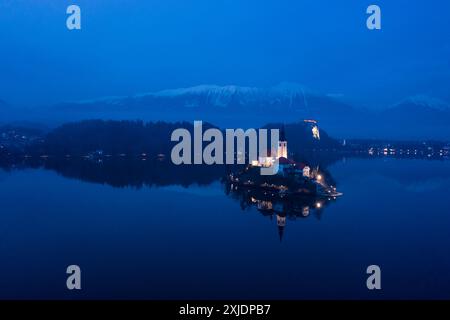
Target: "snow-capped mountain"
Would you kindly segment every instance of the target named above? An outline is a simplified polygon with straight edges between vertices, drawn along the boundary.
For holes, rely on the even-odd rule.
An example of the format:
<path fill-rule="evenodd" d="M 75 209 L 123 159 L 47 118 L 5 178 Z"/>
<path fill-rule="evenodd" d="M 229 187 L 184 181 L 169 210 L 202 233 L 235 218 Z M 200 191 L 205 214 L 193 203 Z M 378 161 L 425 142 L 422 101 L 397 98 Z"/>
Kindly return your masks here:
<path fill-rule="evenodd" d="M 171 89 L 122 97 L 106 97 L 98 99 L 62 103 L 44 108 L 39 108 L 39 117 L 61 122 L 95 118 L 106 119 L 132 119 L 172 121 L 187 120 L 185 121 L 201 120 L 210 122 L 220 126 L 243 127 L 250 127 L 262 125 L 270 121 L 297 121 L 308 118 L 319 119 L 322 123 L 331 125 L 344 121 L 344 117 L 355 113 L 355 109 L 336 99 L 316 93 L 301 85 L 294 83 L 282 83 L 275 86 L 267 88 L 248 87 L 231 85 L 224 86 L 210 85 L 203 85 L 186 88 Z"/>
<path fill-rule="evenodd" d="M 163 90 L 155 92 L 145 93 L 127 97 L 106 97 L 101 99 L 80 101 L 61 104 L 59 107 L 66 105 L 102 105 L 121 106 L 139 105 L 143 107 L 149 107 L 154 109 L 161 108 L 173 109 L 182 107 L 191 108 L 212 108 L 217 107 L 222 108 L 245 107 L 259 107 L 264 108 L 278 105 L 283 107 L 300 108 L 307 106 L 307 97 L 312 95 L 311 91 L 298 84 L 292 83 L 282 83 L 274 87 L 266 88 L 247 87 L 231 85 L 222 86 L 212 85 L 201 85 L 193 87 Z"/>
<path fill-rule="evenodd" d="M 412 123 L 428 123 L 431 125 L 445 124 L 450 125 L 450 104 L 440 99 L 435 98 L 422 95 L 418 96 L 409 97 L 389 108 L 385 110 L 383 114 L 396 121 L 400 121 L 403 123 L 407 122 Z"/>
<path fill-rule="evenodd" d="M 399 130 L 403 131 L 402 136 L 417 139 L 415 138 L 426 137 L 430 139 L 447 139 L 450 134 L 450 105 L 446 102 L 439 99 L 421 95 L 417 96 L 409 97 L 390 107 L 380 112 L 374 120 L 379 124 L 379 131 L 391 132 L 394 130 Z"/>
<path fill-rule="evenodd" d="M 140 119 L 146 121 L 185 121 L 202 120 L 223 127 L 256 127 L 271 122 L 294 122 L 306 119 L 316 119 L 332 136 L 352 138 L 441 138 L 450 136 L 450 109 L 449 104 L 441 100 L 424 96 L 416 96 L 405 99 L 389 108 L 378 111 L 355 108 L 330 95 L 320 94 L 296 83 L 283 83 L 269 88 L 246 87 L 231 85 L 224 86 L 210 85 L 203 85 L 187 88 L 171 89 L 122 97 L 106 97 L 98 99 L 62 103 L 51 106 L 22 110 L 22 117 L 15 117 L 14 120 L 29 120 L 46 123 L 58 123 L 88 119 Z"/>
<path fill-rule="evenodd" d="M 239 120 L 245 119 L 247 124 L 252 125 L 261 124 L 269 120 L 278 120 L 312 118 L 331 119 L 339 121 L 341 117 L 354 112 L 353 108 L 333 98 L 315 93 L 303 86 L 295 83 L 282 83 L 276 86 L 265 88 L 247 87 L 231 85 L 224 86 L 210 85 L 204 85 L 186 88 L 172 89 L 135 95 L 127 97 L 108 97 L 94 100 L 63 103 L 51 107 L 52 113 L 70 114 L 91 113 L 91 116 L 101 116 L 111 117 L 114 113 L 137 118 L 154 118 L 162 120 L 182 120 L 201 119 L 207 121 L 213 121 L 219 125 L 223 125 L 228 120 L 233 120 L 234 124 L 240 125 Z M 249 123 L 248 119 L 258 120 L 260 121 Z"/>
<path fill-rule="evenodd" d="M 397 108 L 406 109 L 423 109 L 431 111 L 441 111 L 446 112 L 450 111 L 450 103 L 440 99 L 424 95 L 418 95 L 416 96 L 409 97 L 394 105 L 391 109 L 399 109 Z"/>

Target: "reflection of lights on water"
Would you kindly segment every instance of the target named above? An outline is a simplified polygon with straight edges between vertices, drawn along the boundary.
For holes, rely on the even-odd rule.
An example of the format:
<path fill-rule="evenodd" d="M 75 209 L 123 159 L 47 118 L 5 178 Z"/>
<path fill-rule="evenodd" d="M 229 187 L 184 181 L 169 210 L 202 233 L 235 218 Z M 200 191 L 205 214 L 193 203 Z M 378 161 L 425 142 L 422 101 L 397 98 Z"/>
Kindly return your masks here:
<path fill-rule="evenodd" d="M 306 217 L 308 216 L 310 212 L 309 213 L 309 208 L 307 205 L 305 208 L 304 206 L 302 210 L 302 214 L 305 218 Z"/>

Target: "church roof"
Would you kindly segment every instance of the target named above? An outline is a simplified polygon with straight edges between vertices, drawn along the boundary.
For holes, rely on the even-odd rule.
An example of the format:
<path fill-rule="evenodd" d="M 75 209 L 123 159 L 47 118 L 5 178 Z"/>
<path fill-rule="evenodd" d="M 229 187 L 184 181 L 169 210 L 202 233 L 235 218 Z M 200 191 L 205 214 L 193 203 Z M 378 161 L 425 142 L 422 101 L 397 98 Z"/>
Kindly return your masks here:
<path fill-rule="evenodd" d="M 295 167 L 296 169 L 303 170 L 303 168 L 307 165 L 305 164 L 300 162 L 296 162 L 290 159 L 288 159 L 284 157 L 281 157 L 277 160 L 279 160 L 279 164 L 284 165 L 291 165 Z"/>
<path fill-rule="evenodd" d="M 306 165 L 303 163 L 297 163 L 299 162 L 295 163 L 295 168 L 298 169 L 303 169 Z"/>
<path fill-rule="evenodd" d="M 294 164 L 296 163 L 292 160 L 288 159 L 284 157 L 280 157 L 279 160 L 279 164 Z"/>

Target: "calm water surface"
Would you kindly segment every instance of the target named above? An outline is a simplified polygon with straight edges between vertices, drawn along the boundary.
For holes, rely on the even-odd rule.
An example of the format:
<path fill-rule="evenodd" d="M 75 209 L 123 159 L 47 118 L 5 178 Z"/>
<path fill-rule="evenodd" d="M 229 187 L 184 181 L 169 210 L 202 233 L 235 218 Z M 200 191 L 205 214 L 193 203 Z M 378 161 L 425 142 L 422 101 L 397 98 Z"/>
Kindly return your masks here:
<path fill-rule="evenodd" d="M 219 181 L 207 186 L 120 188 L 63 177 L 52 170 L 36 169 L 0 171 L 0 298 L 228 298 L 313 299 L 318 298 L 450 298 L 450 163 L 437 161 L 380 159 L 370 160 L 349 159 L 334 164 L 329 169 L 344 196 L 327 206 L 320 214 L 312 213 L 306 218 L 288 219 L 280 242 L 276 218 L 265 216 L 254 207 L 243 210 L 239 201 L 225 194 L 224 187 Z M 380 265 L 382 272 L 382 291 L 373 292 L 366 289 L 366 267 L 372 264 Z M 67 291 L 65 268 L 72 263 L 82 268 L 82 291 Z"/>

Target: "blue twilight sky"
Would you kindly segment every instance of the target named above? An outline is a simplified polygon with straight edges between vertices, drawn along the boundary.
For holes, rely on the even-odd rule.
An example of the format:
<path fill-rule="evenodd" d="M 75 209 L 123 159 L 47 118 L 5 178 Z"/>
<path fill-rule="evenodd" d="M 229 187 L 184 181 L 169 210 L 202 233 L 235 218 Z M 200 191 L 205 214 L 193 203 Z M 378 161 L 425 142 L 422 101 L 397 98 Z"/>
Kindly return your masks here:
<path fill-rule="evenodd" d="M 89 99 L 103 96 L 126 95 L 163 89 L 202 84 L 232 84 L 250 86 L 270 86 L 284 81 L 297 82 L 323 94 L 337 94 L 354 103 L 371 107 L 384 107 L 411 95 L 424 94 L 450 101 L 450 1 L 446 0 L 334 0 L 45 0 L 0 0 L 0 98 L 12 104 L 25 105 L 41 105 L 67 100 Z M 382 31 L 369 31 L 366 27 L 366 7 L 371 4 L 378 4 L 382 10 Z M 69 31 L 66 27 L 66 7 L 71 4 L 80 5 L 82 12 L 82 31 Z"/>

